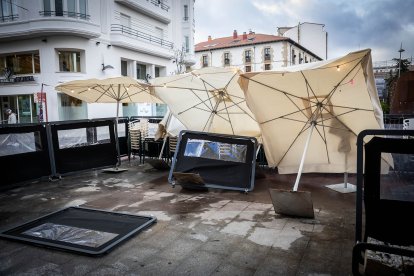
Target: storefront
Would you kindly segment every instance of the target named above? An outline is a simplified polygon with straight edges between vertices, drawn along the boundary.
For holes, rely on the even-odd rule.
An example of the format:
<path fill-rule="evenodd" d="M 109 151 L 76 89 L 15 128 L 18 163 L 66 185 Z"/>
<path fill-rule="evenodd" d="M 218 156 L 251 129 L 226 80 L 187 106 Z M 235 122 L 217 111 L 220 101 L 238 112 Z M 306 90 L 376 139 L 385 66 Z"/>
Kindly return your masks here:
<path fill-rule="evenodd" d="M 0 97 L 0 113 L 2 124 L 7 123 L 8 116 L 6 114 L 6 110 L 10 109 L 16 114 L 17 118 L 17 123 L 34 123 L 39 122 L 39 113 L 40 115 L 40 119 L 45 115 L 43 109 L 43 105 L 41 106 L 37 98 L 35 101 L 35 94 L 27 94 L 25 95 L 8 95 Z"/>

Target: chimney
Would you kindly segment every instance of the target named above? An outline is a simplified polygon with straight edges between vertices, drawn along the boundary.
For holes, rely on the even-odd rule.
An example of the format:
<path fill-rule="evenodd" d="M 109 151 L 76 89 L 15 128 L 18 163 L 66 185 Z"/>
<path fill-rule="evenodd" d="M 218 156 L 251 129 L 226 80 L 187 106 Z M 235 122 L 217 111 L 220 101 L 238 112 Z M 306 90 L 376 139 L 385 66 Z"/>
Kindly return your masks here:
<path fill-rule="evenodd" d="M 247 40 L 247 36 L 246 32 L 243 32 L 243 37 L 242 38 L 243 40 Z"/>
<path fill-rule="evenodd" d="M 211 41 L 212 39 L 210 34 L 208 37 L 208 41 Z"/>
<path fill-rule="evenodd" d="M 233 39 L 237 39 L 238 37 L 237 30 L 234 30 L 233 35 Z"/>

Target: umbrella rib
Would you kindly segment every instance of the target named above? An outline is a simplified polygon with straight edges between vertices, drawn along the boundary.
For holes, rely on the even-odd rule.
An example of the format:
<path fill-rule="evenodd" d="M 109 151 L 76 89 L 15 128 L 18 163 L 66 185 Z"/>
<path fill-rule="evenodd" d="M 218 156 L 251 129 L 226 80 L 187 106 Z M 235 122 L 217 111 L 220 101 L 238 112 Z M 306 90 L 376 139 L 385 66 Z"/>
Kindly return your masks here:
<path fill-rule="evenodd" d="M 178 115 L 180 115 L 185 112 L 193 108 L 197 108 L 197 106 L 204 103 L 205 106 L 209 109 L 209 112 L 213 111 L 211 110 L 210 110 L 208 105 L 206 103 L 205 105 L 205 101 L 208 101 L 206 100 L 204 101 L 195 94 L 195 92 L 194 95 L 196 95 L 197 99 L 198 97 L 200 101 L 201 100 L 202 102 L 196 104 L 178 113 Z"/>
<path fill-rule="evenodd" d="M 305 121 L 303 121 L 287 118 L 284 117 L 287 116 L 298 113 L 299 112 L 300 112 L 304 115 L 305 115 L 306 119 L 307 117 L 308 119 L 306 122 L 310 121 L 309 120 L 309 119 L 303 112 L 303 110 L 305 110 L 310 108 L 312 107 L 307 107 L 309 108 L 306 108 L 292 112 L 275 118 L 262 122 L 259 124 L 264 124 L 281 118 L 286 119 L 302 122 L 303 122 Z"/>
<path fill-rule="evenodd" d="M 337 85 L 335 85 L 333 89 L 331 91 L 321 102 L 324 102 L 326 100 L 327 104 L 329 102 L 333 95 L 337 90 L 338 88 L 341 84 L 351 73 L 357 66 L 361 64 L 362 60 L 362 59 L 366 57 L 366 55 L 362 58 L 360 58 L 360 59 L 350 71 L 339 81 Z"/>
<path fill-rule="evenodd" d="M 213 105 L 210 97 L 208 93 L 208 89 L 207 88 L 206 83 L 203 79 L 202 81 L 203 85 L 205 89 L 204 92 L 205 90 L 208 99 L 209 99 L 211 110 L 213 110 Z"/>
<path fill-rule="evenodd" d="M 228 121 L 232 130 L 232 134 L 235 135 L 233 126 L 231 121 L 230 116 L 228 112 L 227 106 L 225 101 L 224 100 L 222 101 L 225 107 L 226 112 L 228 117 Z M 217 115 L 221 117 L 221 116 L 217 114 Z M 216 111 L 217 113 L 217 110 Z"/>
<path fill-rule="evenodd" d="M 327 158 L 328 162 L 329 163 L 330 163 L 329 150 L 328 152 L 327 142 L 327 138 L 325 130 L 325 126 L 323 122 L 323 119 L 321 122 L 323 133 L 323 137 L 322 135 L 317 127 L 314 128 L 316 129 L 318 133 L 325 145 Z"/>
<path fill-rule="evenodd" d="M 371 112 L 375 110 L 369 109 L 358 108 L 345 106 L 335 105 L 329 104 L 331 105 L 326 104 L 326 105 L 323 106 L 334 107 L 349 109 L 352 109 L 352 111 L 367 111 Z"/>
<path fill-rule="evenodd" d="M 241 103 L 246 101 L 244 100 L 242 101 L 237 103 L 235 102 L 230 98 L 228 99 L 234 104 L 232 105 L 231 105 L 227 108 L 230 108 L 234 106 L 236 106 L 243 112 L 240 114 L 245 114 L 250 117 L 250 118 L 256 122 L 258 121 L 253 117 L 240 106 L 238 105 Z M 216 112 L 220 112 L 224 110 L 225 109 L 221 109 Z M 232 114 L 238 114 L 236 113 L 229 113 Z"/>
<path fill-rule="evenodd" d="M 212 112 L 211 111 L 207 121 L 206 122 L 202 130 L 205 131 L 205 129 L 207 126 L 207 125 L 209 122 L 214 113 Z"/>
<path fill-rule="evenodd" d="M 310 99 L 309 94 L 309 89 L 310 89 L 314 97 L 317 98 L 317 97 L 309 83 L 308 80 L 304 74 L 303 71 L 300 71 L 302 75 L 305 80 L 307 90 L 308 96 L 308 98 L 310 101 L 309 97 Z"/>
<path fill-rule="evenodd" d="M 282 90 L 276 88 L 271 86 L 258 81 L 253 79 L 250 79 L 242 75 L 239 76 L 249 79 L 249 81 L 251 81 L 266 87 L 281 93 L 287 96 L 289 95 L 290 96 L 294 98 L 300 99 L 302 100 L 306 100 L 308 101 L 316 104 L 316 103 L 308 99 L 305 99 L 301 97 L 297 96 Z M 289 97 L 287 98 L 291 99 Z"/>
<path fill-rule="evenodd" d="M 343 122 L 339 120 L 338 120 L 345 128 L 357 137 L 357 134 L 351 129 Z M 332 115 L 332 118 L 335 118 L 339 116 L 336 116 L 329 111 L 330 110 L 325 109 L 328 113 Z M 353 111 L 348 111 L 350 112 L 346 112 L 349 113 Z M 340 114 L 342 115 L 346 114 L 345 112 L 344 114 Z"/>
<path fill-rule="evenodd" d="M 292 147 L 293 145 L 302 133 L 306 131 L 306 130 L 310 128 L 310 125 L 304 124 L 304 125 L 290 145 L 283 155 L 280 159 L 276 166 L 280 166 L 279 165 L 284 158 Z M 308 121 L 309 123 L 309 120 Z"/>

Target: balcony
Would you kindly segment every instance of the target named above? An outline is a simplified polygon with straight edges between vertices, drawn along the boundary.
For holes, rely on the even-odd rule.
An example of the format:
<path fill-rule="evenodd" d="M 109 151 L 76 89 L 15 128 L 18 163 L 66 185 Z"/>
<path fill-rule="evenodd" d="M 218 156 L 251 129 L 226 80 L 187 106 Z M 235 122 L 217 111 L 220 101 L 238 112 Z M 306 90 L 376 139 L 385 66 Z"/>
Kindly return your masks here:
<path fill-rule="evenodd" d="M 86 14 L 73 12 L 63 11 L 39 11 L 39 15 L 45 17 L 51 17 L 58 16 L 72 18 L 80 19 L 84 20 L 88 20 L 90 19 L 90 15 Z"/>
<path fill-rule="evenodd" d="M 17 15 L 13 15 L 5 17 L 0 17 L 0 40 L 4 41 L 16 39 L 23 39 L 37 37 L 43 37 L 49 35 L 53 35 L 66 34 L 88 38 L 98 38 L 101 34 L 101 30 L 99 25 L 90 22 L 90 15 L 88 14 L 64 11 L 39 11 L 38 13 L 34 13 L 30 18 L 22 20 Z"/>
<path fill-rule="evenodd" d="M 1 16 L 0 19 L 0 23 L 3 22 L 7 22 L 14 21 L 18 19 L 18 15 L 17 14 L 13 14 L 11 15 L 5 16 Z"/>
<path fill-rule="evenodd" d="M 245 59 L 245 63 L 250 63 L 251 61 L 251 57 L 250 56 L 246 56 Z"/>
<path fill-rule="evenodd" d="M 168 25 L 171 21 L 171 15 L 169 12 L 170 7 L 161 1 L 153 0 L 115 0 L 116 3 L 126 6 L 134 10 L 144 14 L 164 23 Z"/>
<path fill-rule="evenodd" d="M 111 24 L 111 44 L 121 47 L 148 53 L 162 57 L 167 58 L 171 57 L 172 52 L 171 52 L 174 47 L 174 43 L 170 41 L 133 29 L 129 27 L 118 24 Z"/>
<path fill-rule="evenodd" d="M 269 54 L 265 54 L 264 57 L 265 62 L 266 61 L 270 61 L 271 59 L 271 55 Z"/>
<path fill-rule="evenodd" d="M 230 59 L 226 58 L 225 60 L 224 58 L 224 65 L 230 65 Z"/>

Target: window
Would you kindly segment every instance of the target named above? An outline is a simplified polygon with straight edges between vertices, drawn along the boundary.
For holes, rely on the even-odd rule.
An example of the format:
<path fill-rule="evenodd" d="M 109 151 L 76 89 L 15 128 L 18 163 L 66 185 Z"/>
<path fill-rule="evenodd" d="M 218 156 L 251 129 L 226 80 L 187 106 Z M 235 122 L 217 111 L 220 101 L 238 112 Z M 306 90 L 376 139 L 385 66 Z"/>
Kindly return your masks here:
<path fill-rule="evenodd" d="M 82 106 L 82 100 L 78 99 L 62 93 L 61 96 L 61 106 L 65 107 Z"/>
<path fill-rule="evenodd" d="M 55 15 L 58 16 L 63 16 L 63 1 L 61 0 L 55 0 Z"/>
<path fill-rule="evenodd" d="M 224 65 L 230 65 L 230 53 L 226 52 L 228 53 L 224 53 Z"/>
<path fill-rule="evenodd" d="M 130 28 L 131 24 L 131 17 L 125 14 L 121 13 L 120 16 L 120 21 L 121 25 L 126 27 Z"/>
<path fill-rule="evenodd" d="M 264 60 L 267 61 L 271 60 L 270 48 L 264 48 Z"/>
<path fill-rule="evenodd" d="M 68 14 L 69 17 L 76 17 L 76 0 L 67 0 Z"/>
<path fill-rule="evenodd" d="M 188 21 L 189 17 L 188 19 L 188 5 L 184 5 L 184 19 L 183 17 L 184 21 Z"/>
<path fill-rule="evenodd" d="M 301 64 L 303 60 L 302 55 L 303 54 L 299 53 L 299 64 Z"/>
<path fill-rule="evenodd" d="M 141 64 L 137 63 L 136 66 L 137 64 L 137 79 L 145 80 L 146 78 L 146 66 L 145 64 Z"/>
<path fill-rule="evenodd" d="M 41 15 L 46 16 L 64 16 L 83 19 L 88 19 L 90 15 L 87 15 L 87 0 L 43 0 L 43 11 L 41 11 Z M 5 1 L 10 2 L 9 0 L 0 0 L 1 1 Z M 54 10 L 51 8 L 54 7 Z"/>
<path fill-rule="evenodd" d="M 305 63 L 308 63 L 308 59 L 306 55 L 305 58 Z"/>
<path fill-rule="evenodd" d="M 189 37 L 187 36 L 184 37 L 185 41 L 185 49 L 186 53 L 189 53 L 190 49 L 188 48 L 190 48 L 189 41 Z"/>
<path fill-rule="evenodd" d="M 294 65 L 295 63 L 296 56 L 295 51 L 296 50 L 292 49 L 291 60 L 291 65 Z"/>
<path fill-rule="evenodd" d="M 128 62 L 125 60 L 121 60 L 121 75 L 124 76 L 128 76 Z"/>
<path fill-rule="evenodd" d="M 40 73 L 40 60 L 38 51 L 31 53 L 22 53 L 8 54 L 0 56 L 0 69 L 6 68 L 11 70 L 12 75 Z"/>
<path fill-rule="evenodd" d="M 0 17 L 1 15 L 0 22 L 2 22 L 9 21 L 15 19 L 13 18 L 17 18 L 17 16 L 15 13 L 15 5 L 14 0 L 10 1 L 2 0 L 0 2 Z"/>
<path fill-rule="evenodd" d="M 58 51 L 59 59 L 59 71 L 62 72 L 81 72 L 80 57 L 80 52 L 78 51 Z"/>
<path fill-rule="evenodd" d="M 50 16 L 51 14 L 52 8 L 51 10 L 51 5 L 50 0 L 45 0 L 43 1 L 44 11 L 44 15 L 46 16 Z"/>
<path fill-rule="evenodd" d="M 79 8 L 80 18 L 85 19 L 87 19 L 87 0 L 79 0 Z"/>
<path fill-rule="evenodd" d="M 202 67 L 207 67 L 208 65 L 208 56 L 207 55 L 203 55 L 202 58 Z"/>
<path fill-rule="evenodd" d="M 245 61 L 246 63 L 250 63 L 251 61 L 251 50 L 246 50 L 245 53 Z"/>
<path fill-rule="evenodd" d="M 251 66 L 245 66 L 245 72 L 251 72 Z"/>
<path fill-rule="evenodd" d="M 271 65 L 269 64 L 265 64 L 265 66 L 264 70 L 271 70 Z"/>
<path fill-rule="evenodd" d="M 155 77 L 160 77 L 160 68 L 159 67 L 155 67 Z"/>

